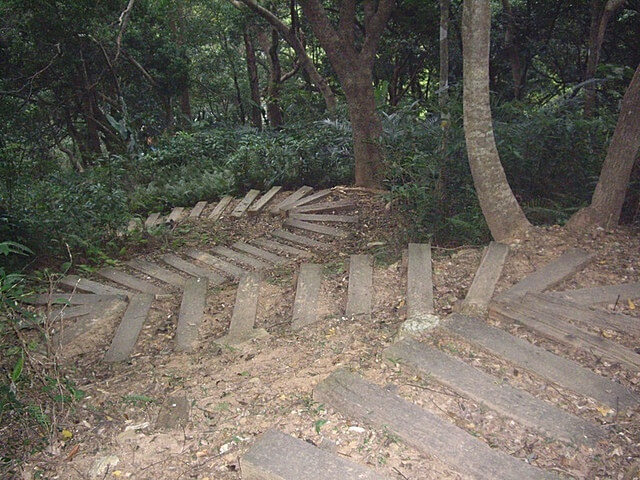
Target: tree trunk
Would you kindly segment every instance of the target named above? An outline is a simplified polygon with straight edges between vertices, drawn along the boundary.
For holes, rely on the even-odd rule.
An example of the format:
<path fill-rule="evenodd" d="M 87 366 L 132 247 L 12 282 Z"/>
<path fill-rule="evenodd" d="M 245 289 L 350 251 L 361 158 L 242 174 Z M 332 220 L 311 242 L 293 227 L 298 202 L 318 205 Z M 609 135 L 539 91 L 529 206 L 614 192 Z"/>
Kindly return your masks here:
<path fill-rule="evenodd" d="M 440 69 L 439 74 L 439 105 L 441 112 L 441 118 L 443 122 L 449 122 L 447 106 L 448 102 L 448 92 L 449 86 L 448 82 L 449 72 L 449 42 L 448 38 L 450 5 L 450 0 L 440 0 L 440 27 L 439 50 Z"/>
<path fill-rule="evenodd" d="M 505 45 L 511 66 L 514 97 L 515 100 L 520 100 L 522 96 L 523 76 L 523 70 L 519 52 L 519 46 L 516 37 L 516 30 L 514 14 L 509 0 L 502 0 L 502 5 L 507 18 L 507 22 L 505 36 Z"/>
<path fill-rule="evenodd" d="M 185 29 L 184 24 L 184 13 L 183 2 L 177 1 L 179 2 L 175 2 L 175 10 L 173 10 L 169 20 L 169 24 L 177 45 L 181 48 L 184 44 L 184 37 L 183 33 Z M 183 126 L 187 126 L 191 125 L 192 119 L 192 115 L 190 93 L 190 88 L 188 82 L 180 94 L 179 104 L 182 115 L 182 122 Z"/>
<path fill-rule="evenodd" d="M 597 226 L 605 228 L 611 228 L 617 225 L 619 221 L 631 172 L 640 150 L 640 66 L 639 64 L 623 98 L 620 112 L 615 130 L 603 164 L 600 176 L 593 195 L 591 205 L 577 212 L 568 222 L 567 228 L 576 231 Z"/>
<path fill-rule="evenodd" d="M 171 136 L 174 134 L 174 126 L 173 105 L 173 101 L 171 96 L 166 94 L 161 94 L 161 100 L 163 105 L 164 115 L 165 133 Z"/>
<path fill-rule="evenodd" d="M 602 0 L 592 0 L 591 13 L 591 21 L 588 56 L 585 77 L 585 81 L 594 80 L 596 72 L 600 59 L 601 52 L 605 34 L 608 23 L 617 10 L 621 8 L 624 4 L 625 0 L 608 0 L 603 7 Z M 591 118 L 595 109 L 596 91 L 596 87 L 595 82 L 590 82 L 585 87 L 584 114 L 586 118 Z"/>
<path fill-rule="evenodd" d="M 349 81 L 343 82 L 349 113 L 350 121 L 352 128 L 355 163 L 355 175 L 356 185 L 371 188 L 379 188 L 382 184 L 384 177 L 380 140 L 382 133 L 382 124 L 376 109 L 374 88 L 371 75 L 354 68 L 353 77 Z"/>
<path fill-rule="evenodd" d="M 381 121 L 376 111 L 372 74 L 378 44 L 394 6 L 394 0 L 366 0 L 362 2 L 364 25 L 364 38 L 358 43 L 355 36 L 356 24 L 356 0 L 342 0 L 339 4 L 339 17 L 336 27 L 332 24 L 319 0 L 299 0 L 314 33 L 325 51 L 339 79 L 345 94 L 349 110 L 354 142 L 355 172 L 355 185 L 377 189 L 382 187 L 383 171 L 383 152 L 380 140 L 382 130 Z"/>
<path fill-rule="evenodd" d="M 248 31 L 244 31 L 244 40 L 246 51 L 246 57 L 252 103 L 251 108 L 251 114 L 252 124 L 255 128 L 262 129 L 262 118 L 260 105 L 261 103 L 258 73 L 254 47 L 250 35 Z"/>
<path fill-rule="evenodd" d="M 465 137 L 471 170 L 480 205 L 492 235 L 498 241 L 516 237 L 530 226 L 509 185 L 501 163 L 494 138 L 490 106 L 489 81 L 489 57 L 491 16 L 489 0 L 464 0 L 463 21 L 463 101 Z"/>
<path fill-rule="evenodd" d="M 261 16 L 277 29 L 284 39 L 294 50 L 302 67 L 309 77 L 311 81 L 322 94 L 327 110 L 331 115 L 335 114 L 337 106 L 336 98 L 327 81 L 317 70 L 312 60 L 308 55 L 302 42 L 296 33 L 296 30 L 287 26 L 270 11 L 257 4 L 255 0 L 239 0 L 253 11 Z M 295 26 L 296 22 L 292 18 L 292 25 Z"/>
<path fill-rule="evenodd" d="M 270 27 L 268 32 L 258 32 L 258 39 L 261 47 L 268 59 L 269 71 L 269 77 L 266 89 L 267 119 L 271 128 L 277 129 L 281 127 L 283 123 L 283 114 L 279 102 L 280 98 L 281 66 L 278 51 L 278 32 L 274 29 Z"/>

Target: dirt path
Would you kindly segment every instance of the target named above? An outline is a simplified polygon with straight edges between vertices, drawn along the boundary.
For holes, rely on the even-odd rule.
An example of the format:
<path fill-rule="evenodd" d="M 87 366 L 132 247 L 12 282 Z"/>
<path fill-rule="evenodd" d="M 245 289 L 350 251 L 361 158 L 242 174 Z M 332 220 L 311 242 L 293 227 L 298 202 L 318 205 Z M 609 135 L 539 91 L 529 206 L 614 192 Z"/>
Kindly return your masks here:
<path fill-rule="evenodd" d="M 270 335 L 235 348 L 219 347 L 212 341 L 226 334 L 236 288 L 225 284 L 208 297 L 198 346 L 193 353 L 177 353 L 171 348 L 179 302 L 173 298 L 154 304 L 133 356 L 126 364 L 106 365 L 102 360 L 106 344 L 76 345 L 65 353 L 67 366 L 75 372 L 73 380 L 86 395 L 72 414 L 59 425 L 73 434 L 71 439 L 61 439 L 26 464 L 23 478 L 240 479 L 239 459 L 259 434 L 273 427 L 375 470 L 391 479 L 464 479 L 439 460 L 422 455 L 385 430 L 357 423 L 313 400 L 313 387 L 338 367 L 348 367 L 456 425 L 493 446 L 550 471 L 576 478 L 626 478 L 640 454 L 640 414 L 636 411 L 619 416 L 584 397 L 560 389 L 489 354 L 474 352 L 467 344 L 439 329 L 421 339 L 549 402 L 613 431 L 608 441 L 589 447 L 550 441 L 538 433 L 485 410 L 446 387 L 383 360 L 382 351 L 391 344 L 405 317 L 406 266 L 401 257 L 407 241 L 400 236 L 399 219 L 380 197 L 357 190 L 345 190 L 341 195 L 355 200 L 360 221 L 353 227 L 356 235 L 315 260 L 325 266 L 319 305 L 320 321 L 293 334 L 289 328 L 293 305 L 296 265 L 274 268 L 263 281 L 256 327 L 266 329 Z M 533 229 L 522 242 L 514 243 L 497 290 L 502 291 L 570 247 L 581 247 L 597 255 L 594 262 L 557 289 L 640 281 L 640 239 L 637 232 L 623 229 L 575 238 L 553 227 Z M 481 248 L 433 249 L 434 296 L 436 313 L 443 318 L 463 299 L 481 259 Z M 255 238 L 282 222 L 280 217 L 265 216 L 213 224 L 205 222 L 179 227 L 170 240 L 172 250 L 193 246 L 204 247 Z M 374 254 L 373 315 L 367 322 L 344 317 L 348 279 L 347 253 Z M 640 375 L 590 355 L 579 354 L 514 327 L 511 332 L 580 363 L 591 370 L 622 383 L 634 392 L 640 392 Z M 157 419 L 167 407 L 166 398 L 187 397 L 190 421 L 175 430 L 158 428 Z M 603 307 L 640 318 L 633 302 L 620 302 Z M 640 339 L 630 336 L 618 340 L 636 350 Z M 169 249 L 160 247 L 150 258 Z M 108 325 L 105 334 L 116 327 Z"/>

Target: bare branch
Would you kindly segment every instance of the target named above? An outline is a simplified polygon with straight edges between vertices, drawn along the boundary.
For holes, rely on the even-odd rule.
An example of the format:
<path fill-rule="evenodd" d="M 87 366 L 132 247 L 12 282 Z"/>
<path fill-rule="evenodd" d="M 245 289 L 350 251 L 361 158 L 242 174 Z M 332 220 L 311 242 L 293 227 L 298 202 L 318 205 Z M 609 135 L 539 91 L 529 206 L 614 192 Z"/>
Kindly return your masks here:
<path fill-rule="evenodd" d="M 116 62 L 120 54 L 121 49 L 121 45 L 122 39 L 127 27 L 130 17 L 133 8 L 136 0 L 130 0 L 125 10 L 120 14 L 119 21 L 120 29 L 116 39 L 116 53 L 114 57 L 114 62 Z"/>

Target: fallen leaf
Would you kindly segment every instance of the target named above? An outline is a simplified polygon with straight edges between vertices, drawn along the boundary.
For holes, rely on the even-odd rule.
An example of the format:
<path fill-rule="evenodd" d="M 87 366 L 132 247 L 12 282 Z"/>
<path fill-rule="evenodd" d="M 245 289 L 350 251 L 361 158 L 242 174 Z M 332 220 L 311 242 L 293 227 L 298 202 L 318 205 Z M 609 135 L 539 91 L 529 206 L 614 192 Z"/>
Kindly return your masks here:
<path fill-rule="evenodd" d="M 61 432 L 62 439 L 66 441 L 66 440 L 70 440 L 73 436 L 73 434 L 71 431 L 67 429 L 63 429 Z"/>
<path fill-rule="evenodd" d="M 632 299 L 628 299 L 628 306 L 630 310 L 635 310 L 636 307 L 634 301 L 633 303 Z"/>
<path fill-rule="evenodd" d="M 117 477 L 121 477 L 122 475 L 122 471 L 118 470 L 116 470 L 112 472 L 112 476 Z"/>
<path fill-rule="evenodd" d="M 615 335 L 615 333 L 613 331 L 604 329 L 606 330 L 602 330 L 601 333 L 604 338 L 610 339 L 614 337 Z"/>
<path fill-rule="evenodd" d="M 71 460 L 75 455 L 79 452 L 80 446 L 79 444 L 76 444 L 69 453 L 66 458 L 67 461 Z"/>
<path fill-rule="evenodd" d="M 613 411 L 611 408 L 604 406 L 600 406 L 596 407 L 597 411 L 603 416 L 606 416 L 614 412 Z"/>

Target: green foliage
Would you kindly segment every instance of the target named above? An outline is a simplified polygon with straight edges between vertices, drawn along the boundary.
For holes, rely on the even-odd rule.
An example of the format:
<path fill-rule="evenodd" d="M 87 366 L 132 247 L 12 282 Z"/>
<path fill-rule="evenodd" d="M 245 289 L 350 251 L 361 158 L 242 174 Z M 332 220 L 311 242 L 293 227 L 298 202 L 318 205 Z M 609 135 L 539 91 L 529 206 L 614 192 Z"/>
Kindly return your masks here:
<path fill-rule="evenodd" d="M 42 352 L 52 352 L 51 345 L 47 343 L 49 326 L 41 324 L 35 316 L 21 307 L 22 300 L 30 293 L 25 286 L 25 277 L 18 272 L 8 273 L 0 266 L 0 421 L 3 425 L 3 444 L 8 447 L 2 449 L 0 461 L 0 476 L 11 478 L 16 474 L 16 467 L 24 457 L 44 447 L 56 430 L 57 414 L 63 413 L 73 404 L 86 396 L 71 379 L 62 374 L 53 355 L 47 355 Z M 13 241 L 0 242 L 0 256 L 25 256 L 34 253 L 25 246 Z"/>
<path fill-rule="evenodd" d="M 452 120 L 448 133 L 446 148 L 442 149 L 442 129 L 437 117 L 423 106 L 415 103 L 384 117 L 385 142 L 388 164 L 387 180 L 394 203 L 411 218 L 413 231 L 409 232 L 410 236 L 417 239 L 431 238 L 436 243 L 445 245 L 484 242 L 488 237 L 488 230 L 478 205 L 466 157 L 460 105 L 452 102 L 451 113 Z"/>
<path fill-rule="evenodd" d="M 317 187 L 348 183 L 352 181 L 353 165 L 350 127 L 343 121 L 324 121 L 291 125 L 278 132 L 267 131 L 247 133 L 239 140 L 236 151 L 228 158 L 226 165 L 234 174 L 238 186 L 244 188 L 255 188 L 264 189 L 276 184 L 291 188 L 305 184 Z"/>
<path fill-rule="evenodd" d="M 587 119 L 567 101 L 560 101 L 541 108 L 528 108 L 520 102 L 506 102 L 494 106 L 494 129 L 500 157 L 511 187 L 531 221 L 538 224 L 564 223 L 576 209 L 588 202 L 598 177 L 602 161 L 606 155 L 607 141 L 615 122 L 615 115 L 605 111 L 597 118 Z M 446 150 L 442 150 L 442 130 L 435 114 L 416 104 L 385 116 L 385 142 L 388 164 L 388 183 L 393 200 L 413 219 L 414 237 L 431 238 L 438 244 L 482 243 L 489 239 L 489 234 L 476 197 L 466 155 L 460 101 L 454 98 L 451 103 L 451 121 L 448 133 Z"/>

